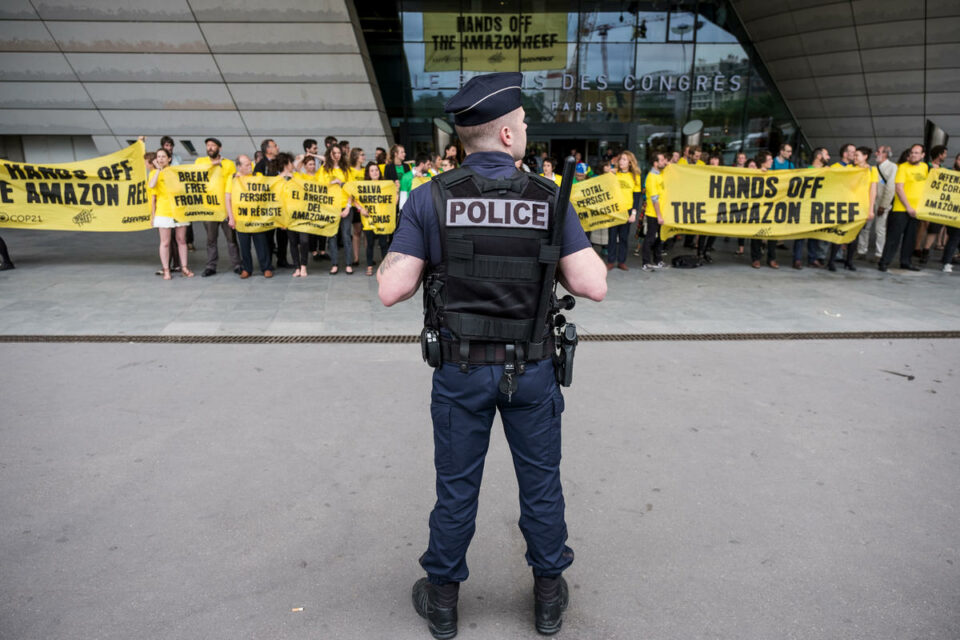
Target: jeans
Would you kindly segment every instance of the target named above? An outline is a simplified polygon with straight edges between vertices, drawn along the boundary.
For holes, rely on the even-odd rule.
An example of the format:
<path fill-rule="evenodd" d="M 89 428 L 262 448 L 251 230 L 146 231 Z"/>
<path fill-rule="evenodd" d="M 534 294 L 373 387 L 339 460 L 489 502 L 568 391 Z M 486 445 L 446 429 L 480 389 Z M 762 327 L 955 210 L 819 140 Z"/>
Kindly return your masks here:
<path fill-rule="evenodd" d="M 252 257 L 251 252 L 251 241 L 256 251 L 258 261 L 260 266 L 263 271 L 273 271 L 272 259 L 272 255 L 269 249 L 267 234 L 272 234 L 272 230 L 263 232 L 249 233 L 237 232 L 237 240 L 243 269 L 249 273 L 253 273 Z"/>
<path fill-rule="evenodd" d="M 813 266 L 813 261 L 819 259 L 820 251 L 819 245 L 820 241 L 813 239 L 800 239 L 793 242 L 793 258 L 794 262 L 802 262 L 804 242 L 807 246 L 807 264 Z"/>
<path fill-rule="evenodd" d="M 607 229 L 609 232 L 607 246 L 607 261 L 609 264 L 620 263 L 625 263 L 628 249 L 630 223 L 627 222 Z"/>
<path fill-rule="evenodd" d="M 353 256 L 351 235 L 352 231 L 352 218 L 349 216 L 340 219 L 340 223 L 338 233 L 344 247 L 346 254 L 346 266 L 353 264 Z M 332 266 L 338 266 L 338 260 L 339 250 L 335 237 L 330 237 L 327 244 L 327 252 L 331 260 Z"/>

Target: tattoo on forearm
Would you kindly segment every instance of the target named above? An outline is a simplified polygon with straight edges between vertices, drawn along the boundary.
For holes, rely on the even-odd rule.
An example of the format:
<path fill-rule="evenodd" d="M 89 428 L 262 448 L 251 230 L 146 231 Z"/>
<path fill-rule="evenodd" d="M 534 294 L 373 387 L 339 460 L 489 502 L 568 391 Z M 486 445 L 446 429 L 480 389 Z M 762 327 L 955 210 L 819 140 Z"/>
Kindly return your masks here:
<path fill-rule="evenodd" d="M 378 272 L 383 273 L 399 262 L 400 262 L 410 257 L 405 254 L 394 252 L 388 252 L 381 264 Z"/>

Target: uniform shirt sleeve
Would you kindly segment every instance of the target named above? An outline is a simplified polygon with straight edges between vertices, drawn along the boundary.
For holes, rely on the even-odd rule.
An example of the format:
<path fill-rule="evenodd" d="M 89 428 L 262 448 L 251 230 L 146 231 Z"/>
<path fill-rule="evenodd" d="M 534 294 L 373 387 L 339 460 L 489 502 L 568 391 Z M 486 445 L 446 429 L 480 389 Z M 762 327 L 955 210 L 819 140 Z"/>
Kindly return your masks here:
<path fill-rule="evenodd" d="M 567 214 L 564 220 L 564 227 L 562 237 L 562 242 L 561 257 L 565 257 L 583 249 L 591 247 L 590 242 L 580 222 L 580 220 L 571 203 L 568 207 Z"/>

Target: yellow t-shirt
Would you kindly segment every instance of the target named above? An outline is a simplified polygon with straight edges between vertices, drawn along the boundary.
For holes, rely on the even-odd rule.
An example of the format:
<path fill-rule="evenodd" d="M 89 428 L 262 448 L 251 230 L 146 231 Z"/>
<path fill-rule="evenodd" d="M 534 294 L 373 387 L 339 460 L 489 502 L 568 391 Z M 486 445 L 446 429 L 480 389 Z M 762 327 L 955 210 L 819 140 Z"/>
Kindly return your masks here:
<path fill-rule="evenodd" d="M 349 181 L 362 181 L 364 178 L 365 169 L 358 169 L 352 166 L 350 169 Z"/>
<path fill-rule="evenodd" d="M 645 186 L 646 196 L 645 215 L 653 218 L 657 217 L 656 211 L 653 206 L 653 200 L 654 196 L 662 196 L 663 187 L 661 174 L 650 171 L 647 175 Z"/>
<path fill-rule="evenodd" d="M 619 185 L 621 191 L 624 196 L 629 199 L 631 210 L 633 207 L 634 193 L 638 193 L 642 191 L 642 182 L 640 176 L 630 172 L 621 172 L 617 171 L 616 175 Z"/>
<path fill-rule="evenodd" d="M 853 165 L 849 165 L 843 164 L 844 163 L 838 161 L 832 164 L 831 164 L 829 168 L 845 168 Z"/>
<path fill-rule="evenodd" d="M 328 171 L 325 167 L 321 166 L 317 172 L 318 180 L 321 184 L 329 184 L 334 180 L 338 180 L 343 183 L 348 182 L 348 179 L 340 167 L 335 167 Z"/>
<path fill-rule="evenodd" d="M 556 186 L 560 186 L 562 178 L 563 177 L 558 174 L 554 173 L 552 177 L 547 179 L 551 179 L 558 185 Z M 547 177 L 542 173 L 538 175 L 542 176 L 540 177 Z"/>
<path fill-rule="evenodd" d="M 689 163 L 686 158 L 687 157 L 681 156 L 677 164 L 679 164 L 688 165 Z M 696 163 L 697 166 L 705 166 L 705 164 L 702 160 L 698 160 Z"/>
<path fill-rule="evenodd" d="M 877 166 L 870 166 L 870 173 L 871 177 L 870 182 L 872 184 L 877 184 L 879 181 L 879 174 Z"/>
<path fill-rule="evenodd" d="M 236 166 L 234 162 L 227 158 L 222 158 L 220 164 L 224 177 L 225 182 L 229 182 L 236 172 Z M 206 156 L 197 159 L 195 163 L 198 166 L 211 166 L 212 162 L 210 158 Z"/>
<path fill-rule="evenodd" d="M 906 162 L 898 166 L 895 181 L 896 184 L 903 184 L 906 197 L 911 206 L 916 208 L 919 204 L 929 169 L 926 163 L 920 162 L 915 165 Z M 893 211 L 906 211 L 906 208 L 899 196 L 895 196 L 894 200 Z"/>
<path fill-rule="evenodd" d="M 171 199 L 167 196 L 163 186 L 163 177 L 161 174 L 154 188 L 148 187 L 148 197 L 156 197 L 156 206 L 155 215 L 163 217 L 173 217 L 173 211 Z M 157 170 L 153 169 L 148 177 L 148 186 Z"/>

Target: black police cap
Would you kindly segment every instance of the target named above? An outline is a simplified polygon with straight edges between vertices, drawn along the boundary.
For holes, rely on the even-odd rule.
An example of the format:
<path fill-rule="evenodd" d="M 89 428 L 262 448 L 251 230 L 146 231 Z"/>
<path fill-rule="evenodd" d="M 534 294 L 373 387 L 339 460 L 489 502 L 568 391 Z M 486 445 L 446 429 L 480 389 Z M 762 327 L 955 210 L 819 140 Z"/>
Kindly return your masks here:
<path fill-rule="evenodd" d="M 521 96 L 522 74 L 518 72 L 500 72 L 472 77 L 445 105 L 445 112 L 454 114 L 454 124 L 462 126 L 474 126 L 489 122 L 522 106 Z"/>

